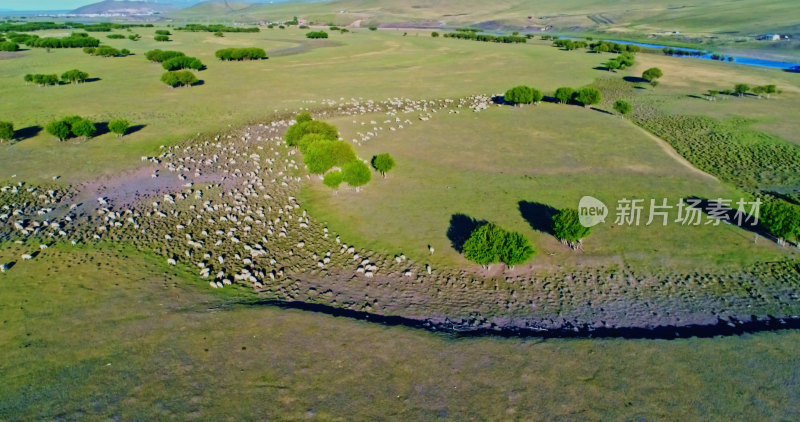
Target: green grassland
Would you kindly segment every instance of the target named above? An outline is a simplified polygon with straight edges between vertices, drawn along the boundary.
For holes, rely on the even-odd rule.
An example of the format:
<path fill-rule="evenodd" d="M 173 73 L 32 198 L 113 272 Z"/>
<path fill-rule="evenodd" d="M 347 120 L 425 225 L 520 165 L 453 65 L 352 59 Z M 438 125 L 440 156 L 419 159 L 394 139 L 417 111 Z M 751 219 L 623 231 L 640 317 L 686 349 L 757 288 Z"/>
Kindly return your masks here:
<path fill-rule="evenodd" d="M 121 420 L 163 419 L 236 420 L 292 419 L 357 420 L 392 418 L 421 420 L 554 419 L 608 420 L 613 419 L 793 419 L 797 418 L 798 361 L 795 349 L 800 333 L 779 332 L 724 338 L 670 340 L 558 340 L 478 338 L 463 339 L 298 311 L 237 304 L 248 296 L 206 293 L 186 274 L 162 267 L 158 260 L 119 246 L 91 248 L 54 245 L 32 261 L 19 262 L 10 273 L 0 274 L 0 341 L 4 356 L 0 366 L 0 420 L 58 419 Z M 0 261 L 14 260 L 35 245 L 4 244 L 0 249 Z"/>
<path fill-rule="evenodd" d="M 0 69 L 0 85 L 10 100 L 0 103 L 0 119 L 14 122 L 16 127 L 43 126 L 49 121 L 65 115 L 79 114 L 100 123 L 115 118 L 126 118 L 134 125 L 146 125 L 143 129 L 121 140 L 108 133 L 87 142 L 75 141 L 61 143 L 43 131 L 34 137 L 12 145 L 0 145 L 4 178 L 16 174 L 28 180 L 42 180 L 59 174 L 65 181 L 74 182 L 136 165 L 139 156 L 156 153 L 159 145 L 167 145 L 202 133 L 217 131 L 264 119 L 276 113 L 311 106 L 308 102 L 324 99 L 357 98 L 380 100 L 395 96 L 414 98 L 443 98 L 504 91 L 509 85 L 534 79 L 543 86 L 590 83 L 597 72 L 591 69 L 601 63 L 602 58 L 591 55 L 564 57 L 554 49 L 429 39 L 428 34 L 404 37 L 399 34 L 366 31 L 332 36 L 330 40 L 306 41 L 302 29 L 268 30 L 254 34 L 229 34 L 219 39 L 210 33 L 175 32 L 170 43 L 153 42 L 152 31 L 136 28 L 143 36 L 141 41 L 108 40 L 114 47 L 131 49 L 137 55 L 121 58 L 104 58 L 89 56 L 78 49 L 56 50 L 33 49 L 6 56 Z M 161 66 L 147 61 L 143 53 L 154 48 L 178 50 L 200 59 L 209 68 L 196 74 L 205 84 L 189 88 L 171 89 L 160 82 Z M 78 68 L 101 80 L 84 84 L 41 88 L 23 83 L 25 73 L 61 73 L 72 68 Z M 268 56 L 289 49 L 300 54 L 281 55 L 259 62 L 220 62 L 213 57 L 216 50 L 233 46 L 266 48 Z M 571 68 L 570 72 L 549 72 L 553 66 Z"/>

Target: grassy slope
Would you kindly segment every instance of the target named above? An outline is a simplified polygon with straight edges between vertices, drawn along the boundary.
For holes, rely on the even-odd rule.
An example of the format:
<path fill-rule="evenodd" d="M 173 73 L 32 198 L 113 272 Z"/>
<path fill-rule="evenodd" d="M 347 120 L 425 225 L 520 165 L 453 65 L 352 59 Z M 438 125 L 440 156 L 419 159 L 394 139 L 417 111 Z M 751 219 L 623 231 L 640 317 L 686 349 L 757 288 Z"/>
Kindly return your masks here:
<path fill-rule="evenodd" d="M 793 3 L 787 0 L 697 1 L 685 1 L 678 5 L 667 1 L 651 1 L 644 4 L 640 1 L 556 0 L 533 1 L 527 0 L 504 0 L 488 2 L 479 0 L 421 0 L 413 2 L 400 2 L 381 0 L 341 0 L 329 2 L 296 4 L 255 5 L 244 9 L 235 8 L 220 15 L 219 5 L 205 4 L 175 13 L 177 19 L 204 19 L 210 16 L 225 19 L 250 19 L 283 20 L 295 15 L 319 21 L 347 24 L 359 19 L 380 23 L 444 22 L 449 25 L 468 24 L 493 21 L 512 26 L 552 25 L 558 28 L 579 27 L 627 32 L 634 31 L 641 33 L 679 30 L 686 32 L 706 34 L 736 31 L 742 34 L 755 34 L 774 31 L 789 32 L 797 30 L 797 23 L 791 12 Z M 613 23 L 598 25 L 588 17 L 598 15 Z M 757 10 L 758 20 L 752 17 Z"/>
<path fill-rule="evenodd" d="M 455 339 L 402 328 L 390 328 L 321 315 L 267 308 L 219 307 L 229 299 L 204 293 L 160 264 L 124 249 L 78 249 L 58 245 L 0 275 L 0 351 L 4 355 L 0 367 L 0 419 L 233 419 L 297 419 L 364 420 L 380 418 L 465 420 L 510 419 L 704 419 L 708 418 L 797 419 L 798 359 L 794 349 L 800 337 L 796 332 L 768 333 L 738 337 L 668 341 L 582 340 Z M 0 263 L 12 260 L 32 247 L 0 245 Z"/>

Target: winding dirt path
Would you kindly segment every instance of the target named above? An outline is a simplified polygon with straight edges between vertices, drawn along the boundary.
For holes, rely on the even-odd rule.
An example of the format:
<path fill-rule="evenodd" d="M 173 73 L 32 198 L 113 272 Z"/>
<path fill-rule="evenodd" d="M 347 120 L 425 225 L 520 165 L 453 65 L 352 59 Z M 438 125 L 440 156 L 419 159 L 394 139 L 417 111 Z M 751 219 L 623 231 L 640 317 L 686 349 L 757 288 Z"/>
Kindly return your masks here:
<path fill-rule="evenodd" d="M 636 124 L 632 123 L 636 128 L 659 145 L 662 149 L 665 152 L 677 162 L 692 172 L 699 175 L 713 180 L 719 182 L 718 178 L 695 167 L 675 150 L 669 143 Z"/>

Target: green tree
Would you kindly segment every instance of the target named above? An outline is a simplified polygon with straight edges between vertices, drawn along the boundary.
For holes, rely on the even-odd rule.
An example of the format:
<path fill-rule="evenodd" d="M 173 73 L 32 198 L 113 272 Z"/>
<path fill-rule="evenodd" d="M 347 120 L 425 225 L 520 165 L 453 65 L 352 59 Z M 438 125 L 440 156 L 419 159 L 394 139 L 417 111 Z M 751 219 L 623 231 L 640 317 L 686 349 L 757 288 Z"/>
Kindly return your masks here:
<path fill-rule="evenodd" d="M 604 67 L 609 71 L 615 71 L 620 68 L 621 64 L 618 60 L 614 59 L 611 59 L 604 63 Z"/>
<path fill-rule="evenodd" d="M 500 260 L 500 249 L 503 236 L 499 227 L 492 223 L 487 223 L 478 227 L 473 230 L 463 246 L 463 251 L 465 258 L 480 265 L 485 266 L 496 263 Z"/>
<path fill-rule="evenodd" d="M 74 123 L 71 127 L 71 131 L 74 136 L 79 137 L 86 139 L 90 138 L 95 135 L 96 131 L 95 125 L 90 121 L 86 119 L 82 119 Z"/>
<path fill-rule="evenodd" d="M 590 234 L 591 228 L 585 227 L 580 223 L 578 210 L 572 209 L 562 209 L 552 217 L 552 221 L 555 237 L 559 239 L 562 243 L 567 244 L 573 248 L 579 247 L 583 239 Z"/>
<path fill-rule="evenodd" d="M 296 123 L 289 128 L 285 135 L 285 139 L 288 146 L 297 146 L 300 139 L 306 135 L 312 133 L 323 135 L 326 139 L 335 140 L 339 138 L 338 130 L 336 127 L 327 123 L 319 121 L 305 121 L 307 122 Z"/>
<path fill-rule="evenodd" d="M 440 34 L 438 32 L 434 31 L 431 34 L 431 36 L 435 38 L 440 36 Z"/>
<path fill-rule="evenodd" d="M 742 83 L 734 85 L 734 92 L 738 94 L 740 97 L 747 93 L 751 88 L 748 84 Z"/>
<path fill-rule="evenodd" d="M 391 170 L 395 167 L 395 161 L 391 155 L 387 153 L 383 153 L 377 155 L 372 158 L 371 163 L 373 167 L 385 177 L 385 173 Z"/>
<path fill-rule="evenodd" d="M 62 141 L 70 137 L 71 133 L 70 125 L 61 119 L 57 121 L 53 121 L 46 125 L 46 131 L 57 138 Z"/>
<path fill-rule="evenodd" d="M 566 104 L 572 99 L 575 91 L 569 87 L 561 87 L 555 90 L 554 97 L 557 99 L 559 103 Z"/>
<path fill-rule="evenodd" d="M 778 239 L 778 243 L 782 245 L 788 240 L 797 240 L 800 236 L 800 207 L 779 199 L 766 200 L 760 210 L 759 221 L 772 234 Z"/>
<path fill-rule="evenodd" d="M 511 267 L 526 262 L 535 254 L 535 252 L 529 240 L 521 234 L 517 232 L 506 232 L 503 237 L 499 253 L 499 260 Z"/>
<path fill-rule="evenodd" d="M 619 114 L 623 116 L 630 113 L 632 111 L 632 107 L 631 104 L 624 100 L 620 99 L 614 103 L 613 107 Z"/>
<path fill-rule="evenodd" d="M 170 40 L 169 36 L 165 35 L 155 35 L 154 38 L 155 41 L 160 42 L 166 42 L 170 41 Z"/>
<path fill-rule="evenodd" d="M 534 92 L 533 88 L 526 86 L 521 85 L 512 88 L 507 91 L 504 95 L 504 99 L 507 103 L 515 105 L 522 104 L 531 104 L 534 100 Z"/>
<path fill-rule="evenodd" d="M 81 71 L 77 69 L 73 69 L 63 73 L 61 76 L 61 80 L 65 82 L 73 83 L 74 84 L 78 83 L 83 82 L 90 77 L 88 73 Z"/>
<path fill-rule="evenodd" d="M 116 119 L 109 122 L 108 127 L 110 131 L 120 137 L 124 136 L 127 132 L 130 126 L 129 121 L 122 119 Z"/>
<path fill-rule="evenodd" d="M 191 71 L 183 70 L 178 71 L 171 71 L 167 72 L 162 75 L 161 80 L 163 82 L 171 87 L 185 86 L 189 87 L 193 84 L 198 82 L 197 78 Z"/>
<path fill-rule="evenodd" d="M 307 111 L 302 111 L 295 116 L 295 119 L 296 123 L 301 123 L 314 120 L 313 119 L 313 118 L 309 112 Z"/>
<path fill-rule="evenodd" d="M 351 186 L 355 187 L 358 192 L 360 187 L 370 182 L 372 177 L 369 167 L 363 162 L 359 160 L 355 160 L 345 165 L 342 169 L 343 180 Z"/>
<path fill-rule="evenodd" d="M 337 189 L 343 181 L 343 173 L 338 170 L 327 173 L 323 179 L 323 184 L 333 189 Z"/>
<path fill-rule="evenodd" d="M 0 140 L 5 141 L 9 141 L 14 138 L 15 133 L 13 125 L 11 122 L 0 121 Z"/>
<path fill-rule="evenodd" d="M 304 154 L 304 162 L 309 172 L 313 174 L 322 174 L 331 169 L 334 165 L 334 158 L 332 154 L 333 145 L 334 141 L 326 140 L 321 140 L 308 145 L 307 150 Z"/>
<path fill-rule="evenodd" d="M 333 140 L 323 134 L 317 133 L 308 133 L 301 138 L 297 143 L 297 147 L 303 154 L 307 153 L 310 146 L 315 143 L 321 141 L 329 141 Z"/>
<path fill-rule="evenodd" d="M 0 42 L 0 51 L 5 51 L 12 52 L 17 51 L 19 50 L 19 46 L 17 43 L 10 41 L 6 41 L 4 42 Z"/>
<path fill-rule="evenodd" d="M 586 107 L 600 103 L 602 99 L 602 94 L 598 89 L 590 87 L 586 87 L 581 89 L 578 93 L 576 99 Z"/>

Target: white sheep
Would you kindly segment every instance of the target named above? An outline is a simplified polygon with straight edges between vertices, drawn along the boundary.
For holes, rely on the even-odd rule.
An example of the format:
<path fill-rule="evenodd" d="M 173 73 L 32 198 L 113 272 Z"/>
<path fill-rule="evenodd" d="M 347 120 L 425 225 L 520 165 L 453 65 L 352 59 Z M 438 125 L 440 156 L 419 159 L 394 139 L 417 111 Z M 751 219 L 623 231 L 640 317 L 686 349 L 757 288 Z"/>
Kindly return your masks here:
<path fill-rule="evenodd" d="M 33 258 L 32 255 L 28 254 L 25 254 L 21 255 L 21 257 L 23 260 L 29 260 Z"/>

